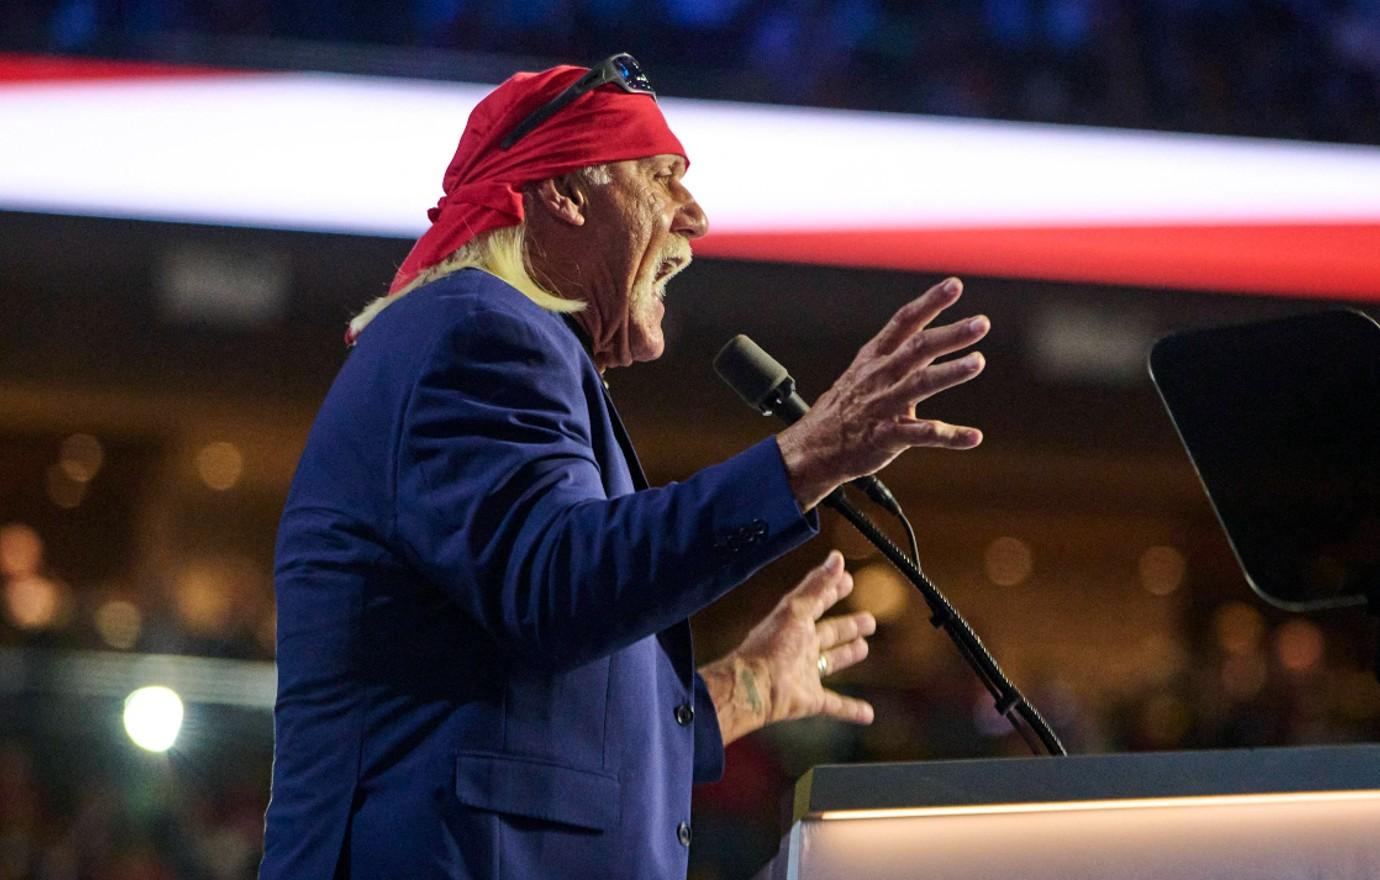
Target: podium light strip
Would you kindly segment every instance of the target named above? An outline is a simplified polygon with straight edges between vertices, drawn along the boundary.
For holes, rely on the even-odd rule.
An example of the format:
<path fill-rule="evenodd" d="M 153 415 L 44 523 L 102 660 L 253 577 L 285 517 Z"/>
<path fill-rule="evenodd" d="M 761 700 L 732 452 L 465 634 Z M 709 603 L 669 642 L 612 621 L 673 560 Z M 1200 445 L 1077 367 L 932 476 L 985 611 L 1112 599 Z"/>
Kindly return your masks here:
<path fill-rule="evenodd" d="M 944 806 L 867 810 L 826 811 L 805 818 L 826 821 L 1034 813 L 1218 806 L 1338 802 L 1380 800 L 1380 790 L 1293 792 L 1231 795 L 1184 796 L 1157 798 L 1139 798 L 1074 801 Z"/>
<path fill-rule="evenodd" d="M 677 99 L 660 102 L 694 162 L 687 181 L 711 217 L 711 231 L 696 250 L 724 257 L 1267 293 L 1380 300 L 1380 148 Z M 310 73 L 259 73 L 71 60 L 50 61 L 0 54 L 0 209 L 411 238 L 422 231 L 466 116 L 491 85 Z"/>

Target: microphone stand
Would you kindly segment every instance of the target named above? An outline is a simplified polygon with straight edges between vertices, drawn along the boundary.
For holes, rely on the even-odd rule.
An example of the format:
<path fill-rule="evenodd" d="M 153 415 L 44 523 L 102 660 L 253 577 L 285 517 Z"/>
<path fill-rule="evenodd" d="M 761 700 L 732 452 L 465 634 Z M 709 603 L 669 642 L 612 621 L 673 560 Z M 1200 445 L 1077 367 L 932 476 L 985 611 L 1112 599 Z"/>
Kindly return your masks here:
<path fill-rule="evenodd" d="M 825 498 L 823 504 L 837 511 L 879 550 L 921 593 L 931 612 L 930 622 L 937 629 L 943 630 L 955 644 L 964 660 L 976 674 L 993 698 L 996 710 L 1012 725 L 1035 755 L 1066 756 L 1067 752 L 1059 738 L 1041 715 L 1009 680 L 973 629 L 942 593 L 919 568 L 918 558 L 913 562 L 860 510 L 851 503 L 841 487 Z"/>
<path fill-rule="evenodd" d="M 854 480 L 876 503 L 896 516 L 906 528 L 915 560 L 909 558 L 864 514 L 851 504 L 841 486 L 835 489 L 822 503 L 838 511 L 862 534 L 920 591 L 931 611 L 931 624 L 947 633 L 995 701 L 995 708 L 1017 731 L 1034 753 L 1063 756 L 1068 754 L 1056 734 L 1018 689 L 1008 680 L 975 632 L 920 568 L 914 532 L 891 492 L 872 476 Z M 742 334 L 729 341 L 714 358 L 715 372 L 750 406 L 764 415 L 776 414 L 789 424 L 795 422 L 808 411 L 808 406 L 795 391 L 795 383 L 782 365 Z"/>

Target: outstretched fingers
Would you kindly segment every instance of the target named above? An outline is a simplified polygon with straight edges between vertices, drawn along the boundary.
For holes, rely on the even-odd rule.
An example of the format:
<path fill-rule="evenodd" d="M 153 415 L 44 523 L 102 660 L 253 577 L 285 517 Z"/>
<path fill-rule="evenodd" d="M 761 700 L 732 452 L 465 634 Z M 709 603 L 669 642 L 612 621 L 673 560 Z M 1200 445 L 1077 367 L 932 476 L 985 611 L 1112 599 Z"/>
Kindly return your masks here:
<path fill-rule="evenodd" d="M 867 641 L 860 637 L 849 642 L 821 652 L 827 662 L 827 674 L 832 675 L 863 661 L 869 655 L 869 646 Z"/>
<path fill-rule="evenodd" d="M 832 549 L 822 564 L 811 570 L 797 587 L 782 600 L 794 605 L 812 620 L 818 621 L 829 608 L 852 590 L 852 577 L 845 571 L 842 553 Z"/>
<path fill-rule="evenodd" d="M 874 718 L 874 710 L 870 703 L 863 700 L 843 695 L 828 689 L 824 689 L 823 703 L 820 714 L 857 724 L 865 725 L 871 724 Z"/>
<path fill-rule="evenodd" d="M 956 278 L 950 278 L 932 287 L 919 297 L 899 309 L 868 345 L 875 354 L 884 355 L 891 353 L 918 330 L 926 326 L 959 298 L 962 292 L 962 282 Z"/>
<path fill-rule="evenodd" d="M 896 441 L 908 447 L 926 447 L 959 450 L 970 449 L 980 445 L 983 439 L 983 433 L 977 428 L 956 425 L 936 420 L 907 418 L 897 420 L 893 428 L 893 436 Z"/>
<path fill-rule="evenodd" d="M 991 329 L 990 319 L 983 315 L 978 315 L 960 321 L 924 330 L 911 336 L 895 350 L 890 359 L 890 365 L 897 375 L 903 375 L 911 372 L 918 367 L 925 367 L 938 358 L 970 346 L 984 338 Z"/>
<path fill-rule="evenodd" d="M 862 611 L 846 615 L 828 618 L 818 622 L 816 630 L 821 649 L 828 649 L 875 633 L 877 624 L 875 618 L 870 612 Z"/>
<path fill-rule="evenodd" d="M 912 371 L 894 384 L 888 393 L 889 402 L 907 407 L 947 389 L 970 381 L 982 372 L 986 364 L 984 356 L 979 352 L 972 352 L 962 357 L 930 365 Z"/>

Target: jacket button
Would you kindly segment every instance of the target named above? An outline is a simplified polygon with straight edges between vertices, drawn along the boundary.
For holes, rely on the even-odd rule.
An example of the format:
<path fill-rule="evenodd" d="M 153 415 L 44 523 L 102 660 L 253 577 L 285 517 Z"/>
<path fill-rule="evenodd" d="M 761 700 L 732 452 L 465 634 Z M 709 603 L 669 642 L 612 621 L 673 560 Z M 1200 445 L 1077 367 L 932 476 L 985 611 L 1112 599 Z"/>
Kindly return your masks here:
<path fill-rule="evenodd" d="M 686 822 L 681 821 L 677 826 L 676 832 L 677 838 L 681 845 L 688 847 L 690 845 L 692 835 L 690 825 Z"/>
<path fill-rule="evenodd" d="M 683 703 L 675 707 L 674 712 L 674 716 L 677 723 L 682 726 L 687 726 L 694 720 L 694 707 L 687 703 Z"/>

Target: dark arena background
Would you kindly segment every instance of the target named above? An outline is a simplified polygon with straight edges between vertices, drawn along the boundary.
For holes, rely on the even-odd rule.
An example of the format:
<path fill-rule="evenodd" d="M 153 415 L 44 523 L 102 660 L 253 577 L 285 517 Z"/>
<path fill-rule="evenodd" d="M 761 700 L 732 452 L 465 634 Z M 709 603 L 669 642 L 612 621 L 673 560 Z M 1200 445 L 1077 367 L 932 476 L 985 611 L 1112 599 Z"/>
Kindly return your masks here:
<path fill-rule="evenodd" d="M 1351 610 L 1289 615 L 1253 595 L 1145 369 L 1148 346 L 1169 331 L 1344 307 L 1380 313 L 1380 5 L 1366 0 L 987 0 L 983 2 L 600 0 L 189 3 L 178 0 L 7 0 L 0 9 L 0 759 L 0 879 L 145 880 L 255 876 L 272 760 L 274 621 L 272 559 L 277 518 L 313 415 L 342 360 L 345 322 L 385 286 L 418 233 L 473 100 L 510 73 L 632 52 L 650 72 L 694 163 L 687 178 L 712 227 L 669 295 L 666 357 L 610 376 L 611 387 L 654 483 L 680 479 L 776 430 L 715 380 L 709 361 L 728 337 L 747 332 L 791 368 L 807 398 L 822 392 L 899 305 L 950 273 L 965 279 L 961 313 L 991 316 L 984 376 L 932 402 L 923 414 L 984 428 L 985 444 L 967 453 L 908 452 L 886 474 L 916 525 L 924 564 L 1076 754 L 1368 742 L 1380 734 L 1371 624 Z M 784 796 L 814 764 L 1003 756 L 1025 753 L 909 586 L 830 512 L 823 535 L 693 619 L 699 657 L 721 655 L 832 545 L 843 549 L 858 586 L 848 603 L 879 618 L 871 659 L 839 676 L 839 687 L 877 706 L 871 728 L 817 720 L 775 726 L 731 745 L 725 780 L 696 790 L 691 878 L 749 878 L 778 848 Z"/>

